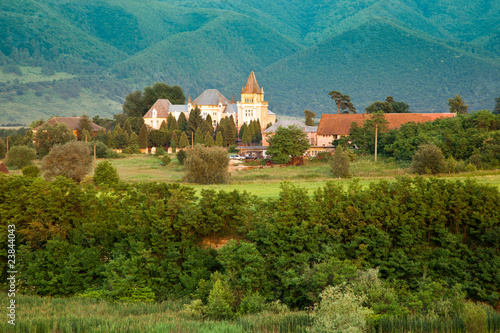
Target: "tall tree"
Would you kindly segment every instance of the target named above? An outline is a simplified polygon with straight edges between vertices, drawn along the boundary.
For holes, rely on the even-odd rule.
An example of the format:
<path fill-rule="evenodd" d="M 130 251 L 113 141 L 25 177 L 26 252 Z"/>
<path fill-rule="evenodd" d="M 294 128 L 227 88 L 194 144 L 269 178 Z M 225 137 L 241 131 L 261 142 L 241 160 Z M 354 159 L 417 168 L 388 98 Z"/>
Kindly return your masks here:
<path fill-rule="evenodd" d="M 253 131 L 252 126 L 245 127 L 242 139 L 242 142 L 248 145 L 252 142 Z"/>
<path fill-rule="evenodd" d="M 229 118 L 228 122 L 227 120 L 228 128 L 228 139 L 229 145 L 236 145 L 237 141 L 237 130 L 235 121 L 233 117 L 233 115 L 232 114 Z"/>
<path fill-rule="evenodd" d="M 187 120 L 185 115 L 184 112 L 181 112 L 177 121 L 177 123 L 178 129 L 182 131 L 182 132 L 186 132 L 187 128 Z"/>
<path fill-rule="evenodd" d="M 142 126 L 139 134 L 138 143 L 140 149 L 144 149 L 148 147 L 148 139 L 147 134 L 148 136 L 147 127 L 144 123 L 143 126 Z"/>
<path fill-rule="evenodd" d="M 92 122 L 89 117 L 85 114 L 83 114 L 80 118 L 78 124 L 78 134 L 80 140 L 85 140 L 87 139 L 86 138 L 82 136 L 82 133 L 86 132 L 87 135 L 93 132 L 92 123 Z M 93 138 L 91 136 L 87 138 L 88 142 L 89 141 Z"/>
<path fill-rule="evenodd" d="M 203 144 L 204 142 L 204 136 L 202 130 L 201 132 L 201 128 L 198 128 L 195 133 L 194 136 L 194 144 Z"/>
<path fill-rule="evenodd" d="M 316 116 L 316 114 L 315 113 L 311 111 L 306 109 L 304 112 L 305 120 L 305 125 L 310 126 L 314 126 L 314 120 Z"/>
<path fill-rule="evenodd" d="M 329 94 L 333 100 L 334 100 L 338 107 L 338 113 L 356 113 L 356 110 L 352 103 L 350 98 L 349 95 L 344 95 L 337 91 L 331 91 Z"/>
<path fill-rule="evenodd" d="M 179 143 L 178 147 L 181 148 L 187 148 L 185 147 L 189 146 L 189 141 L 185 132 L 182 132 L 181 137 L 180 135 Z"/>
<path fill-rule="evenodd" d="M 499 115 L 500 113 L 500 97 L 496 97 L 498 98 L 495 98 L 495 106 L 493 112 L 494 114 Z"/>
<path fill-rule="evenodd" d="M 238 136 L 241 139 L 243 139 L 243 135 L 245 131 L 246 127 L 247 129 L 247 125 L 248 124 L 244 123 L 243 124 L 240 128 Z"/>
<path fill-rule="evenodd" d="M 204 139 L 204 143 L 206 147 L 213 147 L 214 145 L 213 135 L 212 135 L 208 132 L 206 132 Z"/>
<path fill-rule="evenodd" d="M 457 94 L 454 98 L 449 99 L 448 102 L 450 113 L 465 114 L 469 113 L 468 112 L 468 107 L 465 103 L 461 98 L 461 96 Z"/>
<path fill-rule="evenodd" d="M 201 111 L 197 105 L 194 109 L 192 109 L 189 115 L 189 119 L 188 120 L 186 133 L 187 133 L 189 139 L 191 140 L 192 136 L 202 124 L 203 120 L 201 116 Z"/>
<path fill-rule="evenodd" d="M 223 137 L 221 132 L 219 131 L 217 131 L 216 135 L 215 146 L 222 147 L 223 145 Z"/>
<path fill-rule="evenodd" d="M 55 124 L 53 125 L 45 125 L 37 131 L 35 139 L 36 141 L 35 147 L 37 154 L 43 157 L 50 152 L 48 151 L 56 144 L 64 144 L 68 142 L 76 139 L 71 131 L 66 124 Z"/>

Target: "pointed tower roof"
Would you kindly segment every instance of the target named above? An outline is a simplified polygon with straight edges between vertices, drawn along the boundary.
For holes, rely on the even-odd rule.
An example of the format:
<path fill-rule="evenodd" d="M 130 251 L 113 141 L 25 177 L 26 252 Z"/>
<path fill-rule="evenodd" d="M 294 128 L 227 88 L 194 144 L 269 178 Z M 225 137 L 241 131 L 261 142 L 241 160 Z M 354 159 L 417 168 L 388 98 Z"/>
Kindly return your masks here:
<path fill-rule="evenodd" d="M 190 94 L 189 93 L 188 100 L 188 104 L 191 104 L 192 102 Z"/>
<path fill-rule="evenodd" d="M 261 90 L 258 83 L 254 73 L 254 71 L 252 71 L 247 81 L 246 86 L 242 89 L 242 93 L 252 94 L 257 93 L 257 94 L 261 93 Z"/>
<path fill-rule="evenodd" d="M 235 104 L 235 98 L 234 94 L 232 95 L 231 104 Z"/>

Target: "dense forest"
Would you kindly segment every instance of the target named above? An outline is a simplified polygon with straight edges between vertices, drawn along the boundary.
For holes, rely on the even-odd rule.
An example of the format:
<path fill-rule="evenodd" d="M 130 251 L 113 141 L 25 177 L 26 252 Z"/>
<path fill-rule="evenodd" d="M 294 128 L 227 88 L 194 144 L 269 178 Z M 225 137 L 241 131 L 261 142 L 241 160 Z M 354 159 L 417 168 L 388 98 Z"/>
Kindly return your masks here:
<path fill-rule="evenodd" d="M 243 1 L 224 3 L 205 1 L 148 0 L 141 3 L 103 0 L 90 4 L 84 1 L 28 1 L 5 1 L 0 4 L 0 124 L 27 124 L 36 119 L 57 115 L 72 116 L 76 107 L 81 114 L 86 106 L 88 115 L 110 116 L 119 112 L 119 106 L 128 92 L 158 81 L 181 86 L 187 95 L 196 96 L 207 88 L 216 88 L 227 96 L 237 95 L 251 69 L 255 71 L 270 103 L 270 108 L 279 114 L 299 116 L 307 108 L 317 113 L 333 111 L 333 104 L 326 94 L 333 89 L 349 94 L 357 108 L 361 109 L 383 96 L 390 95 L 409 104 L 413 112 L 446 111 L 446 100 L 459 93 L 474 110 L 492 108 L 498 89 L 499 66 L 498 7 L 490 0 L 430 3 L 420 0 L 390 3 L 376 0 L 334 1 L 319 4 L 313 1 L 272 2 L 267 4 Z M 30 120 L 31 111 L 37 114 Z"/>
<path fill-rule="evenodd" d="M 224 281 L 234 298 L 229 306 L 233 314 L 244 304 L 262 299 L 268 304 L 277 300 L 291 308 L 302 309 L 313 305 L 327 286 L 356 281 L 359 272 L 377 268 L 384 291 L 366 301 L 379 317 L 415 314 L 451 315 L 458 299 L 481 301 L 498 308 L 500 299 L 500 208 L 500 192 L 495 188 L 475 182 L 403 177 L 392 182 L 382 181 L 364 189 L 355 180 L 346 188 L 331 181 L 310 196 L 302 189 L 285 182 L 278 199 L 262 200 L 242 192 L 203 190 L 197 197 L 192 188 L 175 184 L 121 184 L 96 188 L 93 184 L 81 185 L 62 177 L 50 183 L 42 179 L 19 176 L 0 176 L 0 200 L 2 248 L 7 248 L 7 225 L 15 225 L 19 291 L 30 294 L 58 296 L 80 295 L 114 301 L 157 301 L 186 297 L 206 303 L 218 282 Z M 3 251 L 1 264 L 2 280 L 6 281 L 7 254 Z M 220 250 L 210 248 L 210 243 L 231 240 Z"/>

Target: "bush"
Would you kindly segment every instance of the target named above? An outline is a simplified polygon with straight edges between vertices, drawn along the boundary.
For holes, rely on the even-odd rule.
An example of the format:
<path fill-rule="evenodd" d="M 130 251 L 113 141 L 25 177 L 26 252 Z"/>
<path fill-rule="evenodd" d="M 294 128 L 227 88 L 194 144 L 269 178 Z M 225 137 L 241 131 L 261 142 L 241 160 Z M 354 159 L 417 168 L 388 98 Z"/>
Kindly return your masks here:
<path fill-rule="evenodd" d="M 42 170 L 46 179 L 49 180 L 57 176 L 63 176 L 71 179 L 79 183 L 91 170 L 92 158 L 86 144 L 80 141 L 71 141 L 63 145 L 55 145 L 50 151 L 48 155 L 43 158 L 42 163 Z"/>
<path fill-rule="evenodd" d="M 475 165 L 471 163 L 469 163 L 469 165 L 468 163 L 464 169 L 465 172 L 476 172 L 477 170 L 477 169 L 476 165 Z"/>
<path fill-rule="evenodd" d="M 207 184 L 226 183 L 229 177 L 228 169 L 229 165 L 229 158 L 226 149 L 215 147 L 208 148 L 201 145 L 197 145 L 187 151 L 187 156 L 185 162 L 185 168 L 187 172 L 185 178 L 186 181 L 200 184 Z"/>
<path fill-rule="evenodd" d="M 238 150 L 236 149 L 237 147 L 237 145 L 233 145 L 229 146 L 227 150 L 229 154 L 230 153 L 238 153 Z"/>
<path fill-rule="evenodd" d="M 160 158 L 161 162 L 161 163 L 163 166 L 167 166 L 171 161 L 171 159 L 168 155 L 164 155 L 164 156 Z"/>
<path fill-rule="evenodd" d="M 365 301 L 365 297 L 357 295 L 348 287 L 338 286 L 334 287 L 330 286 L 325 289 L 321 294 L 321 302 L 315 305 L 312 316 L 313 316 L 314 322 L 310 332 L 337 332 L 341 333 L 345 332 L 356 333 L 360 333 L 364 332 L 367 326 L 367 318 L 373 311 L 361 305 Z"/>
<path fill-rule="evenodd" d="M 26 166 L 31 165 L 33 160 L 36 158 L 36 153 L 35 149 L 24 146 L 13 146 L 10 150 L 5 161 L 5 165 L 9 167 L 15 167 L 21 169 Z"/>
<path fill-rule="evenodd" d="M 140 151 L 139 145 L 135 144 L 129 146 L 125 148 L 124 148 L 122 152 L 125 154 L 138 154 L 142 153 Z"/>
<path fill-rule="evenodd" d="M 109 161 L 103 161 L 98 164 L 94 173 L 94 180 L 97 186 L 107 185 L 111 185 L 115 184 L 119 182 L 119 176 L 117 172 L 116 167 L 115 169 Z"/>
<path fill-rule="evenodd" d="M 444 171 L 446 167 L 445 163 L 445 159 L 439 147 L 432 143 L 428 143 L 420 146 L 417 152 L 414 154 L 411 167 L 413 172 L 420 174 L 436 174 Z"/>
<path fill-rule="evenodd" d="M 341 147 L 338 147 L 335 151 L 335 153 L 332 158 L 330 162 L 332 173 L 334 177 L 344 178 L 348 178 L 350 175 L 349 168 L 350 170 L 350 160 L 349 156 L 345 153 Z"/>
<path fill-rule="evenodd" d="M 105 156 L 103 157 L 110 159 L 118 158 L 123 157 L 118 153 L 113 150 L 114 149 L 108 148 L 105 153 Z"/>
<path fill-rule="evenodd" d="M 177 152 L 176 156 L 179 163 L 179 164 L 184 165 L 184 161 L 185 161 L 187 155 L 185 150 L 181 150 Z"/>
<path fill-rule="evenodd" d="M 266 309 L 265 302 L 265 298 L 259 294 L 257 293 L 255 294 L 249 294 L 247 295 L 242 299 L 238 313 L 241 315 L 251 314 L 255 314 L 261 312 Z"/>
<path fill-rule="evenodd" d="M 164 148 L 160 146 L 161 147 L 157 147 L 156 149 L 155 156 L 158 157 L 162 156 L 166 154 L 166 152 Z"/>
<path fill-rule="evenodd" d="M 466 303 L 463 312 L 462 317 L 464 324 L 466 328 L 466 332 L 475 333 L 479 333 L 488 332 L 487 323 L 487 314 L 484 308 L 480 304 L 470 303 Z"/>
<path fill-rule="evenodd" d="M 27 166 L 22 169 L 23 176 L 36 178 L 37 177 L 40 175 L 40 169 L 35 165 L 29 165 L 31 166 Z"/>
<path fill-rule="evenodd" d="M 100 141 L 96 141 L 95 143 L 96 149 L 96 157 L 99 158 L 104 158 L 108 157 L 106 155 L 107 151 L 109 148 L 104 143 Z M 94 143 L 88 143 L 88 147 L 89 149 L 92 153 L 93 155 L 94 147 Z"/>

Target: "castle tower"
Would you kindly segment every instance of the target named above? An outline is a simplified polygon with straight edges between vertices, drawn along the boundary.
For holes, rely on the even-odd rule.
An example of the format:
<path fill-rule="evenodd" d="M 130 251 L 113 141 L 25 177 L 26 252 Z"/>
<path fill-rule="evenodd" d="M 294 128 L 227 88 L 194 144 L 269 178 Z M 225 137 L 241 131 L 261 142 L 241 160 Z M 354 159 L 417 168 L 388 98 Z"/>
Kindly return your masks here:
<path fill-rule="evenodd" d="M 250 74 L 246 84 L 241 91 L 241 101 L 237 103 L 238 108 L 237 127 L 239 130 L 243 123 L 249 123 L 253 120 L 258 120 L 263 130 L 269 122 L 274 122 L 276 116 L 272 113 L 270 114 L 268 110 L 268 102 L 264 101 L 264 90 L 259 85 L 253 70 Z"/>

